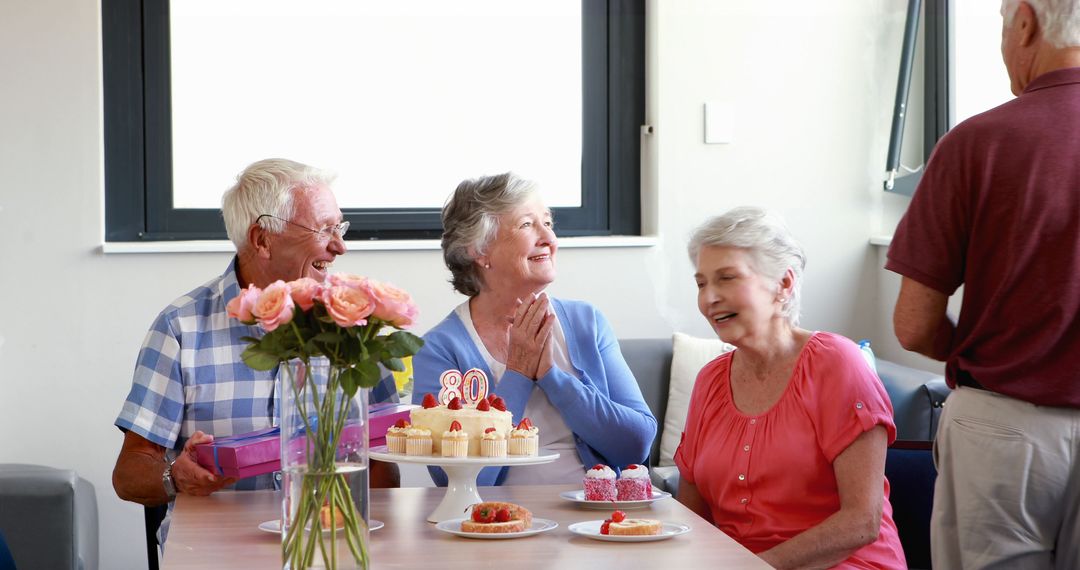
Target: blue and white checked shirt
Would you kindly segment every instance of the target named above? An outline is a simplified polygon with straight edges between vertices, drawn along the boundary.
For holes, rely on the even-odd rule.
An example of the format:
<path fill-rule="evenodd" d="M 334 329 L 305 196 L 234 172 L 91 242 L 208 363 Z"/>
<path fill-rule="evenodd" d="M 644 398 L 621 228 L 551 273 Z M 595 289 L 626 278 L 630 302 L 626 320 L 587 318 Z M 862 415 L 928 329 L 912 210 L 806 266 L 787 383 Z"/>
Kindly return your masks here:
<path fill-rule="evenodd" d="M 240 293 L 234 258 L 226 272 L 174 301 L 158 315 L 147 334 L 137 360 L 132 387 L 115 424 L 167 449 L 180 450 L 187 439 L 197 430 L 220 437 L 246 433 L 277 425 L 276 368 L 270 371 L 259 371 L 249 368 L 240 357 L 247 344 L 240 337 L 261 335 L 262 331 L 256 326 L 244 325 L 226 315 L 226 304 Z M 389 374 L 370 394 L 370 402 L 394 400 L 397 391 Z M 238 481 L 236 489 L 274 488 L 277 483 L 272 473 Z"/>

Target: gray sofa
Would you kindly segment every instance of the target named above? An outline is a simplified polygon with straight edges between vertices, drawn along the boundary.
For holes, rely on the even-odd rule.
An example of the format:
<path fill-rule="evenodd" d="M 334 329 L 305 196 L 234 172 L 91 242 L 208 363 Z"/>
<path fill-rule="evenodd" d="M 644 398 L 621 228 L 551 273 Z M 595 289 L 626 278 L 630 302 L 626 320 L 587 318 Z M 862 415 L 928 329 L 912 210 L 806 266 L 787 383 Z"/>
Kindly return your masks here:
<path fill-rule="evenodd" d="M 18 569 L 97 570 L 99 561 L 98 514 L 94 486 L 71 470 L 34 465 L 16 464 L 0 464 L 0 530 L 5 538 Z"/>
<path fill-rule="evenodd" d="M 936 431 L 938 415 L 949 391 L 942 376 L 878 359 L 877 364 L 878 373 L 893 404 L 898 440 L 930 441 Z M 668 396 L 673 348 L 671 338 L 656 339 L 630 339 L 620 340 L 620 346 L 625 359 L 634 373 L 646 401 L 657 418 L 659 429 L 663 429 Z M 674 468 L 654 470 L 654 485 L 673 493 L 677 490 L 677 473 Z M 649 459 L 650 468 L 655 468 L 659 458 L 660 433 L 657 433 Z"/>

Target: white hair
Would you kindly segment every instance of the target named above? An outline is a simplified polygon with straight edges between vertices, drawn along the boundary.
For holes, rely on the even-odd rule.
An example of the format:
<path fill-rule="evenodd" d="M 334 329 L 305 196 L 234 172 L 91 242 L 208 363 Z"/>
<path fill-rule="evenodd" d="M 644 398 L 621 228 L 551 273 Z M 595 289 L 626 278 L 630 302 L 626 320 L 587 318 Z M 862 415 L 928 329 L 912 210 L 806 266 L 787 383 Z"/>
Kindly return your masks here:
<path fill-rule="evenodd" d="M 456 291 L 470 297 L 477 295 L 483 284 L 483 277 L 475 262 L 476 258 L 486 254 L 498 230 L 500 217 L 525 203 L 536 195 L 537 187 L 534 182 L 519 177 L 511 172 L 465 180 L 461 182 L 446 203 L 442 211 L 443 230 L 441 244 L 445 263 L 452 273 L 451 283 Z"/>
<path fill-rule="evenodd" d="M 222 200 L 222 212 L 228 236 L 238 251 L 246 247 L 248 230 L 260 216 L 268 214 L 281 219 L 265 218 L 258 221 L 259 225 L 274 233 L 284 232 L 286 224 L 283 220 L 289 220 L 294 212 L 294 192 L 332 184 L 335 176 L 331 173 L 291 160 L 277 158 L 261 160 L 251 164 L 238 175 L 235 184 L 224 193 Z"/>
<path fill-rule="evenodd" d="M 1010 27 L 1021 2 L 1025 2 L 1030 5 L 1037 17 L 1044 40 L 1056 48 L 1080 47 L 1080 0 L 1002 0 L 1001 11 L 1006 27 Z"/>
<path fill-rule="evenodd" d="M 800 314 L 802 277 L 806 262 L 805 253 L 788 229 L 779 215 L 760 208 L 746 206 L 736 208 L 706 221 L 693 232 L 688 244 L 688 252 L 691 262 L 696 265 L 701 248 L 711 246 L 741 248 L 750 254 L 752 267 L 757 273 L 776 282 L 776 289 L 789 267 L 794 273 L 791 295 L 781 308 L 781 313 L 793 327 L 798 325 Z"/>

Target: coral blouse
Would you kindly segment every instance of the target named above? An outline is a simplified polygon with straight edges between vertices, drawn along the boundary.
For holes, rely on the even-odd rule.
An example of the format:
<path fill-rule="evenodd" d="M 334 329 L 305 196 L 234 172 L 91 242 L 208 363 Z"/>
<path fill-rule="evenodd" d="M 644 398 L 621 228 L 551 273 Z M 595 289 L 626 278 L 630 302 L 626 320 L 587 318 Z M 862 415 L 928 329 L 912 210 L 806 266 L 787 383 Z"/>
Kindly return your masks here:
<path fill-rule="evenodd" d="M 891 404 L 879 379 L 850 340 L 836 334 L 815 332 L 800 353 L 788 385 L 778 401 L 766 412 L 750 417 L 735 407 L 730 388 L 730 368 L 734 351 L 722 355 L 705 366 L 696 378 L 681 443 L 674 457 L 683 478 L 695 485 L 710 509 L 715 526 L 755 553 L 763 552 L 822 522 L 841 507 L 832 461 L 863 433 L 880 424 L 886 428 L 890 444 L 896 437 Z M 858 550 L 838 568 L 907 568 L 889 501 L 889 483 L 883 476 L 884 504 L 878 540 Z"/>

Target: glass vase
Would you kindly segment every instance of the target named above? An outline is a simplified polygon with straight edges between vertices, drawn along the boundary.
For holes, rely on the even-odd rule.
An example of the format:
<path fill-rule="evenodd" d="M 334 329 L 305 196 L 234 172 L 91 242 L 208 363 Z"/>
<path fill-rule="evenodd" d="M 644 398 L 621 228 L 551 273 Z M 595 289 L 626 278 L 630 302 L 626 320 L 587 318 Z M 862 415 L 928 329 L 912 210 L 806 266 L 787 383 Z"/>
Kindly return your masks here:
<path fill-rule="evenodd" d="M 367 389 L 360 389 L 351 397 L 347 395 L 340 380 L 343 369 L 315 360 L 307 362 L 297 360 L 281 365 L 279 374 L 281 390 L 281 463 L 284 480 L 284 496 L 282 504 L 282 567 L 291 570 L 315 569 L 370 568 L 369 531 L 368 526 L 369 506 Z"/>

